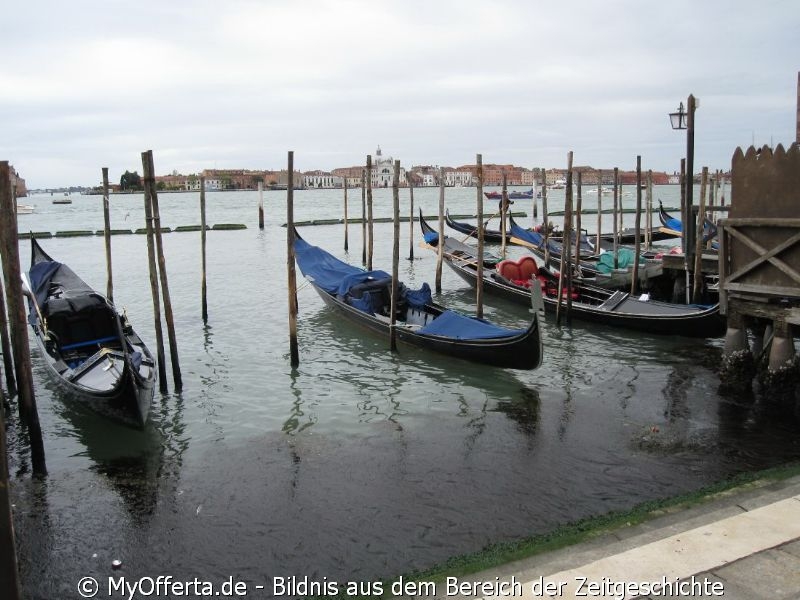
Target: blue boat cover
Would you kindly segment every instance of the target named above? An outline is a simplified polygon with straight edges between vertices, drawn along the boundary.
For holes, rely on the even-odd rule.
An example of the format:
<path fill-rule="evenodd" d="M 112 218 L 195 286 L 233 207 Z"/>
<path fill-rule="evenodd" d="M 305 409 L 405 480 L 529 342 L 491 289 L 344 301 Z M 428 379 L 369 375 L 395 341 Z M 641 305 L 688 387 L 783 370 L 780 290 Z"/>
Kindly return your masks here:
<path fill-rule="evenodd" d="M 42 307 L 47 299 L 49 287 L 51 281 L 54 275 L 63 264 L 56 261 L 43 261 L 35 264 L 30 268 L 29 275 L 31 289 L 36 299 L 37 304 Z"/>
<path fill-rule="evenodd" d="M 34 264 L 29 271 L 29 277 L 36 302 L 44 317 L 52 317 L 58 315 L 74 314 L 86 310 L 96 310 L 107 306 L 105 298 L 91 288 L 66 265 L 55 261 L 41 261 Z M 61 289 L 60 297 L 49 297 L 52 286 Z M 38 318 L 34 310 L 29 313 L 29 321 L 34 324 Z"/>
<path fill-rule="evenodd" d="M 319 247 L 313 246 L 301 238 L 295 237 L 295 248 L 296 260 L 304 276 L 326 291 L 339 297 L 343 297 L 354 287 L 369 281 L 391 280 L 391 275 L 381 270 L 366 271 L 358 267 L 345 263 Z M 419 290 L 409 290 L 399 282 L 400 295 L 413 307 L 419 307 L 423 306 L 431 301 L 431 291 L 428 283 L 423 283 Z M 352 303 L 356 307 L 369 312 L 369 305 L 366 300 L 364 304 Z"/>
<path fill-rule="evenodd" d="M 358 267 L 350 265 L 340 260 L 318 247 L 311 245 L 301 238 L 295 237 L 295 245 L 296 260 L 304 276 L 329 293 L 339 295 L 343 295 L 353 286 L 371 279 L 382 279 L 392 277 L 383 271 L 365 271 Z"/>
<path fill-rule="evenodd" d="M 682 231 L 682 224 L 679 219 L 672 217 L 668 217 L 666 221 L 665 225 L 669 228 L 675 231 Z"/>
<path fill-rule="evenodd" d="M 463 340 L 501 338 L 516 336 L 524 333 L 525 329 L 509 329 L 498 326 L 484 320 L 464 315 L 450 310 L 446 310 L 431 322 L 417 331 L 421 334 L 427 334 Z"/>
<path fill-rule="evenodd" d="M 365 271 L 340 260 L 318 247 L 311 245 L 300 237 L 295 237 L 295 250 L 296 260 L 304 276 L 329 293 L 342 297 L 353 287 L 371 280 L 377 282 L 391 277 L 383 271 Z M 446 309 L 444 312 L 418 331 L 420 333 L 462 340 L 504 338 L 516 336 L 524 333 L 525 329 L 509 329 L 498 326 L 484 320 L 466 316 Z M 401 295 L 410 306 L 421 307 L 431 301 L 431 291 L 428 283 L 423 283 L 420 290 L 410 290 L 399 284 Z M 364 298 L 364 303 L 350 301 L 352 305 L 367 312 L 372 312 L 372 298 Z"/>
<path fill-rule="evenodd" d="M 529 243 L 542 250 L 544 249 L 544 237 L 541 233 L 524 229 L 514 222 L 512 222 L 510 231 L 512 236 Z M 562 249 L 561 244 L 553 241 L 552 239 L 548 239 L 548 247 L 550 252 L 556 254 L 560 254 Z"/>
<path fill-rule="evenodd" d="M 715 237 L 717 233 L 717 226 L 707 218 L 705 217 L 703 227 L 703 243 L 707 243 L 711 239 Z M 680 220 L 670 216 L 666 221 L 666 227 L 667 227 L 675 231 L 682 232 L 682 224 Z"/>

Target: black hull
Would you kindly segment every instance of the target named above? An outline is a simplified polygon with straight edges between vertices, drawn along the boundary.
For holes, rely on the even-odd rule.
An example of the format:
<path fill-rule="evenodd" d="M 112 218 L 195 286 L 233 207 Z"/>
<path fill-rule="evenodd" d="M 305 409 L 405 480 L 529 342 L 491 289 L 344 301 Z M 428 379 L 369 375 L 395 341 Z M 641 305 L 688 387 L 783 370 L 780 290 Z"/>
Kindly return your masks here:
<path fill-rule="evenodd" d="M 132 328 L 121 320 L 112 304 L 103 296 L 93 291 L 65 265 L 59 265 L 57 271 L 58 275 L 50 282 L 47 303 L 40 306 L 33 298 L 33 292 L 29 297 L 29 320 L 37 346 L 46 365 L 48 374 L 66 398 L 77 402 L 102 415 L 130 426 L 143 427 L 147 420 L 154 395 L 157 370 L 152 354 Z M 64 325 L 72 317 L 80 316 L 85 318 L 95 310 L 115 323 L 110 336 L 84 343 L 84 340 L 73 339 L 71 344 L 61 344 L 66 340 L 50 328 L 46 330 L 40 318 L 44 312 L 45 324 L 50 318 L 45 311 L 50 302 L 50 293 L 56 294 L 52 298 L 72 298 L 75 303 L 82 298 L 91 298 L 91 304 L 78 309 L 73 313 L 61 309 L 57 317 Z M 54 262 L 32 237 L 32 254 L 31 267 L 41 262 Z M 83 353 L 81 360 L 74 363 L 65 353 L 66 349 L 79 347 L 93 348 Z"/>
<path fill-rule="evenodd" d="M 459 232 L 477 239 L 478 236 L 477 225 L 473 225 L 461 222 L 455 221 L 449 216 L 449 211 L 445 211 L 445 220 L 448 226 Z M 485 242 L 494 243 L 501 243 L 503 239 L 502 232 L 498 230 L 488 229 L 484 228 L 483 233 L 483 238 Z M 506 240 L 510 242 L 510 234 L 507 233 Z"/>
<path fill-rule="evenodd" d="M 632 245 L 636 243 L 636 235 L 635 228 L 627 228 L 617 233 L 617 244 Z M 676 236 L 660 229 L 652 229 L 650 233 L 650 238 L 653 242 L 658 241 L 673 240 Z M 601 248 L 605 250 L 613 249 L 614 233 L 601 233 Z M 641 231 L 639 237 L 640 243 L 644 243 L 645 239 L 644 231 Z M 597 236 L 588 236 L 593 239 Z"/>
<path fill-rule="evenodd" d="M 583 303 L 577 300 L 572 300 L 571 318 L 614 327 L 619 327 L 652 334 L 667 335 L 677 335 L 702 338 L 719 337 L 725 333 L 725 321 L 719 313 L 719 305 L 684 316 L 668 315 L 640 315 L 628 313 L 619 313 L 601 309 L 596 306 Z M 491 273 L 484 277 L 484 290 L 495 295 L 526 306 L 530 306 L 530 293 L 528 289 L 495 279 Z M 465 281 L 475 288 L 477 282 L 477 274 L 475 270 L 457 265 L 453 261 L 445 259 L 446 263 Z M 555 314 L 557 307 L 557 299 L 549 296 L 543 296 L 546 311 Z M 582 286 L 575 286 L 584 293 L 597 293 L 604 290 Z M 564 310 L 566 303 L 564 302 L 561 309 Z"/>
<path fill-rule="evenodd" d="M 595 299 L 593 304 L 573 299 L 571 315 L 575 319 L 654 334 L 707 338 L 722 336 L 725 331 L 725 321 L 719 313 L 719 305 L 704 309 L 695 310 L 691 307 L 655 302 L 640 303 L 633 299 L 621 301 L 616 309 L 600 308 L 603 303 L 612 299 L 614 292 L 601 288 L 579 284 L 573 287 L 584 297 Z M 483 287 L 489 293 L 525 306 L 531 307 L 531 291 L 502 278 L 493 270 L 484 270 Z M 443 259 L 452 270 L 474 288 L 477 284 L 477 274 L 474 257 L 464 253 L 463 245 L 455 249 L 450 245 L 450 240 L 445 238 Z M 543 294 L 545 310 L 552 313 L 557 312 L 557 298 Z M 420 223 L 424 233 L 432 229 L 422 218 Z M 630 307 L 640 309 L 640 313 L 624 311 Z"/>
<path fill-rule="evenodd" d="M 124 374 L 118 386 L 99 392 L 74 384 L 61 376 L 55 367 L 55 363 L 47 352 L 39 334 L 34 334 L 37 346 L 46 363 L 48 375 L 61 391 L 64 398 L 78 403 L 103 416 L 132 427 L 142 428 L 147 421 L 155 390 L 155 379 L 143 379 L 132 375 L 130 365 L 126 365 Z"/>
<path fill-rule="evenodd" d="M 422 335 L 398 325 L 396 331 L 398 341 L 435 352 L 481 364 L 511 369 L 530 370 L 538 368 L 542 360 L 542 346 L 538 320 L 534 317 L 526 330 L 519 336 L 494 340 L 460 340 L 429 335 Z M 386 321 L 374 317 L 345 303 L 311 283 L 327 305 L 351 321 L 389 339 L 389 325 Z"/>

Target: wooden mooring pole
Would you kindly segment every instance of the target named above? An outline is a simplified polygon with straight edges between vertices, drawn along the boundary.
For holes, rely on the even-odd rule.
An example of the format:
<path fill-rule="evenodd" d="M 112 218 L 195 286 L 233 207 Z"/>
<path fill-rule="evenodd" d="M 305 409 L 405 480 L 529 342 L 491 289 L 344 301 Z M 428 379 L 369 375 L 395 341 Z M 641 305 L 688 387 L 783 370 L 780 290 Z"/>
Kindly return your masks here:
<path fill-rule="evenodd" d="M 579 267 L 580 258 L 581 240 L 582 233 L 581 229 L 582 209 L 582 171 L 576 171 L 576 187 L 577 195 L 575 215 L 575 266 L 577 271 Z"/>
<path fill-rule="evenodd" d="M 372 159 L 371 155 L 367 155 L 366 175 L 367 183 L 367 205 L 368 235 L 367 262 L 367 271 L 373 270 L 374 233 L 373 212 L 372 172 Z"/>
<path fill-rule="evenodd" d="M 409 255 L 408 260 L 413 261 L 414 259 L 414 227 L 415 223 L 414 202 L 414 188 L 412 180 L 409 177 L 407 183 L 408 183 L 410 200 L 409 217 Z"/>
<path fill-rule="evenodd" d="M 103 189 L 103 203 L 104 225 L 104 241 L 106 257 L 107 275 L 107 291 L 106 295 L 109 301 L 113 303 L 113 286 L 112 263 L 110 227 L 109 185 L 108 172 L 108 167 L 102 167 Z"/>
<path fill-rule="evenodd" d="M 508 207 L 510 203 L 508 196 L 507 185 L 507 177 L 504 171 L 502 179 L 502 189 L 499 213 L 501 222 L 500 224 L 501 240 L 501 257 L 505 260 L 507 251 L 506 248 L 507 243 L 506 234 L 506 226 Z"/>
<path fill-rule="evenodd" d="M 648 168 L 646 188 L 646 212 L 645 235 L 645 246 L 649 251 L 652 247 L 652 230 L 653 224 L 652 189 L 653 185 L 652 170 Z"/>
<path fill-rule="evenodd" d="M 594 250 L 595 254 L 599 254 L 601 246 L 602 211 L 602 171 L 598 171 L 597 176 L 597 220 L 596 241 Z"/>
<path fill-rule="evenodd" d="M 43 476 L 47 474 L 43 441 L 34 392 L 30 358 L 26 316 L 23 300 L 16 214 L 16 205 L 11 187 L 10 170 L 8 161 L 1 161 L 0 166 L 0 250 L 5 280 L 5 289 L 11 335 L 10 339 L 13 353 L 18 396 L 18 404 L 20 419 L 27 426 L 31 448 L 31 461 L 34 474 Z"/>
<path fill-rule="evenodd" d="M 156 347 L 160 391 L 164 394 L 168 390 L 167 385 L 164 344 L 161 320 L 161 304 L 159 294 L 158 276 L 155 249 L 153 214 L 150 196 L 150 187 L 145 182 L 144 189 L 144 204 L 148 257 L 149 275 L 154 314 L 154 326 L 156 337 Z M 143 164 L 147 161 L 142 153 Z"/>
<path fill-rule="evenodd" d="M 5 304 L 5 286 L 0 278 L 0 348 L 2 348 L 4 366 L 7 389 L 9 396 L 14 397 L 17 393 L 17 387 L 9 335 L 6 307 Z M 4 253 L 2 246 L 2 239 L 0 236 L 0 255 Z"/>
<path fill-rule="evenodd" d="M 151 190 L 149 194 L 152 205 L 152 212 L 154 224 L 153 228 L 155 236 L 159 275 L 164 306 L 164 313 L 170 346 L 170 354 L 175 390 L 179 392 L 182 388 L 182 378 L 179 361 L 176 335 L 165 260 L 161 231 L 159 206 L 155 180 L 155 173 L 152 150 L 148 150 L 142 154 L 145 185 Z"/>
<path fill-rule="evenodd" d="M 613 243 L 614 269 L 619 269 L 618 258 L 618 251 L 619 241 L 618 226 L 617 213 L 621 204 L 621 190 L 619 184 L 619 170 L 616 166 L 614 169 L 613 198 Z"/>
<path fill-rule="evenodd" d="M 699 303 L 701 299 L 703 279 L 702 268 L 702 259 L 704 228 L 706 194 L 708 179 L 708 167 L 703 167 L 702 171 L 699 208 L 696 227 L 694 263 L 693 284 L 692 299 L 694 303 Z"/>
<path fill-rule="evenodd" d="M 393 352 L 397 350 L 396 335 L 396 323 L 398 300 L 399 256 L 400 217 L 399 210 L 399 183 L 400 161 L 394 160 L 393 185 L 393 244 L 392 267 L 392 283 L 390 299 L 390 348 Z"/>
<path fill-rule="evenodd" d="M 443 241 L 444 235 L 444 222 L 445 190 L 443 178 L 443 168 L 440 167 L 439 195 L 438 216 L 437 251 L 437 259 L 435 275 L 435 290 L 437 294 L 441 293 L 441 289 L 442 268 L 444 245 Z"/>
<path fill-rule="evenodd" d="M 260 230 L 264 230 L 264 216 L 263 193 L 263 181 L 259 181 L 258 184 L 259 201 L 258 208 L 258 225 Z M 201 184 L 201 195 L 204 191 L 204 188 Z"/>
<path fill-rule="evenodd" d="M 293 368 L 299 367 L 299 357 L 297 327 L 297 317 L 298 309 L 294 242 L 295 238 L 293 200 L 293 151 L 288 151 L 287 216 L 287 262 L 288 284 L 289 327 L 290 349 L 290 363 Z"/>
<path fill-rule="evenodd" d="M 477 270 L 476 293 L 476 314 L 478 318 L 483 318 L 483 271 L 484 249 L 483 199 L 483 178 L 482 155 L 477 153 L 476 158 L 477 220 Z"/>
<path fill-rule="evenodd" d="M 637 154 L 636 171 L 636 202 L 635 225 L 634 234 L 635 238 L 634 249 L 634 260 L 632 270 L 631 295 L 636 294 L 638 286 L 639 266 L 639 258 L 641 251 L 641 219 L 642 197 L 641 182 L 642 178 L 641 167 L 641 156 Z"/>
<path fill-rule="evenodd" d="M 207 324 L 208 318 L 207 291 L 207 282 L 206 269 L 207 265 L 206 256 L 206 206 L 205 183 L 205 177 L 201 175 L 200 182 L 200 204 L 201 226 L 201 266 L 202 270 L 201 277 L 201 309 L 203 322 Z M 263 182 L 259 182 L 259 193 L 263 195 Z M 263 229 L 263 220 L 261 223 Z"/>
<path fill-rule="evenodd" d="M 10 487 L 7 457 L 6 431 L 2 391 L 0 388 L 0 597 L 10 600 L 18 600 L 22 599 L 19 577 L 10 494 Z"/>
<path fill-rule="evenodd" d="M 560 272 L 557 292 L 556 319 L 557 326 L 560 326 L 563 312 L 562 307 L 564 292 L 566 289 L 567 301 L 566 311 L 569 316 L 571 305 L 571 266 L 570 262 L 571 248 L 572 214 L 572 173 L 573 153 L 568 151 L 565 197 L 565 204 L 560 264 Z"/>
<path fill-rule="evenodd" d="M 348 229 L 348 196 L 347 192 L 348 188 L 347 183 L 347 178 L 343 176 L 343 208 L 344 212 L 343 216 L 344 224 L 344 251 L 348 252 L 349 248 Z"/>
<path fill-rule="evenodd" d="M 542 218 L 544 241 L 544 266 L 549 269 L 550 265 L 550 255 L 549 244 L 550 230 L 548 218 L 547 193 L 546 174 L 545 168 L 542 168 Z"/>
<path fill-rule="evenodd" d="M 367 262 L 367 230 L 366 207 L 366 170 L 362 168 L 361 189 L 361 203 L 362 213 L 361 218 L 362 240 L 362 266 L 366 266 Z"/>

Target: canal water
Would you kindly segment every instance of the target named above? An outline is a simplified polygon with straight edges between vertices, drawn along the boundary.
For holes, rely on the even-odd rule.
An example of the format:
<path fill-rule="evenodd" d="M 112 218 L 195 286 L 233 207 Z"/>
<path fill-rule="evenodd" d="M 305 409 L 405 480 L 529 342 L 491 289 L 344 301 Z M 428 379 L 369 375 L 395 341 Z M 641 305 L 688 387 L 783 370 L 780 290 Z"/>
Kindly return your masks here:
<path fill-rule="evenodd" d="M 546 532 L 571 521 L 694 490 L 738 473 L 781 464 L 800 457 L 799 424 L 755 393 L 740 398 L 720 395 L 717 373 L 723 341 L 651 336 L 581 324 L 558 328 L 549 317 L 544 327 L 544 364 L 531 372 L 484 367 L 402 346 L 396 355 L 388 351 L 388 341 L 337 318 L 307 284 L 298 291 L 300 367 L 289 367 L 286 265 L 285 192 L 265 192 L 266 228 L 257 229 L 257 192 L 208 193 L 208 223 L 246 223 L 245 231 L 208 231 L 208 325 L 201 321 L 199 232 L 163 235 L 184 389 L 156 395 L 149 425 L 143 432 L 116 425 L 58 397 L 40 357 L 34 356 L 34 381 L 50 475 L 41 481 L 32 477 L 26 441 L 12 406 L 8 429 L 15 525 L 25 598 L 77 598 L 80 578 L 172 576 L 179 580 L 245 581 L 254 597 L 270 597 L 272 577 L 298 576 L 317 581 L 370 581 L 424 568 L 495 543 Z M 145 235 L 113 236 L 114 295 L 142 337 L 155 349 Z M 73 204 L 55 205 L 44 195 L 23 200 L 37 211 L 18 217 L 21 232 L 103 228 L 101 197 L 72 195 Z M 99 290 L 105 290 L 103 236 L 43 239 L 42 246 Z M 343 250 L 343 224 L 303 227 L 303 237 L 353 263 L 361 264 L 361 226 L 349 225 L 349 253 Z M 420 230 L 414 229 L 414 260 L 409 260 L 409 224 L 401 224 L 401 277 L 410 286 L 434 280 L 435 256 L 419 246 Z M 342 190 L 296 191 L 296 220 L 341 218 Z M 199 195 L 160 194 L 162 226 L 199 225 Z M 142 195 L 111 196 L 113 229 L 144 227 Z M 466 312 L 474 310 L 474 293 L 445 267 L 441 302 Z M 525 308 L 486 295 L 486 318 L 519 327 L 531 317 Z M 390 269 L 392 225 L 376 224 L 375 268 Z M 453 213 L 475 212 L 475 189 L 447 189 L 447 203 Z M 428 215 L 437 212 L 439 190 L 418 189 L 414 200 Z M 390 215 L 391 190 L 375 191 L 376 216 Z M 679 206 L 677 185 L 655 188 L 666 206 Z M 350 216 L 361 215 L 360 190 L 350 190 Z M 563 193 L 549 197 L 551 211 L 563 207 Z M 524 211 L 531 215 L 530 201 L 516 201 L 513 210 Z M 23 263 L 28 264 L 29 242 L 21 240 Z M 408 211 L 408 190 L 401 190 L 403 211 Z M 594 207 L 597 199 L 588 196 L 583 206 Z M 596 216 L 583 219 L 592 232 Z"/>

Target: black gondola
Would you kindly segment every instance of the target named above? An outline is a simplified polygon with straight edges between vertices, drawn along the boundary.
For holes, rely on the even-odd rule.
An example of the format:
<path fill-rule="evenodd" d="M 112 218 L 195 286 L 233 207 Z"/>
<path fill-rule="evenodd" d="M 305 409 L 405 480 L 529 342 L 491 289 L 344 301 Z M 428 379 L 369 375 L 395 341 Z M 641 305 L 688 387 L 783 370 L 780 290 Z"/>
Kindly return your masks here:
<path fill-rule="evenodd" d="M 477 238 L 478 233 L 476 225 L 455 221 L 450 217 L 448 208 L 445 211 L 445 221 L 449 227 L 466 235 Z M 501 243 L 503 239 L 502 231 L 493 229 L 488 229 L 484 226 L 483 233 L 484 241 L 491 243 Z M 507 231 L 506 240 L 510 242 L 510 235 Z"/>
<path fill-rule="evenodd" d="M 572 293 L 571 314 L 573 318 L 650 333 L 682 335 L 693 337 L 719 337 L 725 332 L 725 322 L 719 313 L 719 305 L 707 306 L 673 304 L 634 297 L 626 292 L 610 290 L 573 281 Z M 544 267 L 538 266 L 532 256 L 525 256 L 518 261 L 504 260 L 496 263 L 494 269 L 483 269 L 483 286 L 486 291 L 524 305 L 530 305 L 530 285 L 540 285 L 546 311 L 555 312 L 558 301 L 558 276 Z M 473 249 L 463 244 L 456 247 L 446 235 L 443 241 L 443 259 L 460 277 L 474 287 L 477 282 L 477 257 Z M 420 221 L 424 238 L 436 250 L 438 235 L 421 216 Z"/>
<path fill-rule="evenodd" d="M 682 224 L 681 220 L 671 216 L 664 208 L 662 203 L 659 199 L 659 218 L 664 229 L 674 232 L 678 237 L 682 236 Z M 708 218 L 704 216 L 703 229 L 703 238 L 702 242 L 706 243 L 716 237 L 717 231 L 717 226 Z"/>
<path fill-rule="evenodd" d="M 510 200 L 514 200 L 533 199 L 533 189 L 522 191 L 507 191 L 507 197 Z M 503 195 L 501 191 L 490 191 L 484 192 L 484 196 L 488 199 L 493 200 L 501 200 Z"/>
<path fill-rule="evenodd" d="M 128 424 L 141 427 L 147 420 L 154 393 L 157 370 L 152 354 L 124 317 L 120 316 L 109 300 L 91 288 L 67 266 L 52 259 L 32 236 L 31 265 L 26 283 L 29 308 L 28 319 L 49 374 L 66 394 L 97 412 Z"/>
<path fill-rule="evenodd" d="M 448 210 L 445 210 L 445 220 L 447 225 L 453 229 L 471 237 L 477 238 L 477 226 L 453 220 L 450 216 Z M 595 255 L 594 246 L 585 231 L 581 231 L 580 254 L 582 258 L 587 258 Z M 503 238 L 500 230 L 483 228 L 484 241 L 490 243 L 501 243 Z M 552 254 L 560 255 L 562 238 L 559 231 L 550 235 L 548 239 Z M 511 231 L 511 226 L 514 222 L 513 217 L 509 214 L 509 226 L 506 232 L 506 242 L 519 245 L 519 238 L 515 238 Z M 544 237 L 541 232 L 532 230 L 525 230 L 538 239 L 540 248 L 544 250 Z M 572 242 L 574 248 L 575 233 L 572 232 Z"/>
<path fill-rule="evenodd" d="M 399 300 L 395 326 L 397 339 L 402 342 L 452 356 L 484 364 L 507 368 L 531 370 L 540 366 L 542 359 L 542 344 L 536 313 L 526 328 L 508 329 L 481 319 L 466 316 L 433 303 L 429 286 L 425 283 L 420 290 L 410 290 L 398 283 Z M 367 271 L 343 262 L 321 249 L 308 243 L 295 231 L 294 246 L 298 267 L 326 303 L 347 318 L 372 330 L 388 336 L 390 326 L 391 276 L 380 270 Z"/>

